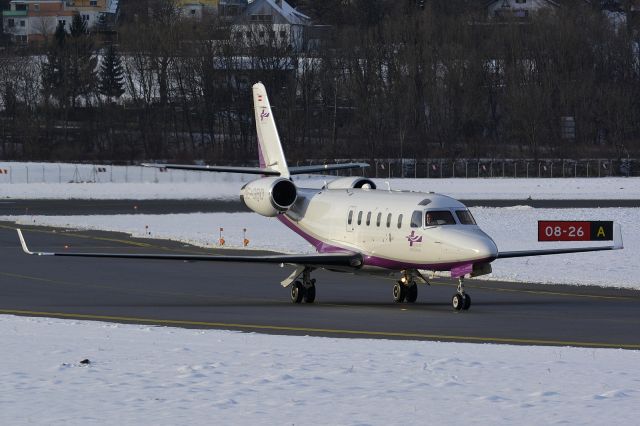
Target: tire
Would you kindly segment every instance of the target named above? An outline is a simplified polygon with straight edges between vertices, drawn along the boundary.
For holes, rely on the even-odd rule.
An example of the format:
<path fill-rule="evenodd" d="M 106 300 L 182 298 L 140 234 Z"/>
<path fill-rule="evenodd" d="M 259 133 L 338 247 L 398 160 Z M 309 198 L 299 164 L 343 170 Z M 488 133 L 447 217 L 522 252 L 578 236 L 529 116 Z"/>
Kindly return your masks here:
<path fill-rule="evenodd" d="M 393 296 L 394 302 L 398 303 L 402 303 L 405 299 L 406 295 L 406 288 L 402 283 L 398 282 L 394 284 L 393 291 Z"/>
<path fill-rule="evenodd" d="M 314 303 L 316 295 L 316 288 L 314 284 L 312 284 L 304 290 L 304 302 L 307 303 Z"/>
<path fill-rule="evenodd" d="M 416 284 L 414 282 L 414 284 L 410 286 L 407 290 L 406 295 L 406 301 L 409 303 L 413 303 L 417 300 L 418 294 L 418 288 Z"/>
<path fill-rule="evenodd" d="M 464 304 L 464 302 L 463 297 L 459 294 L 455 294 L 452 299 L 452 306 L 454 310 L 459 311 L 461 310 Z"/>
<path fill-rule="evenodd" d="M 462 308 L 463 310 L 467 310 L 470 308 L 471 304 L 471 299 L 469 295 L 467 294 L 465 294 L 464 299 L 464 303 Z"/>
<path fill-rule="evenodd" d="M 294 303 L 298 304 L 302 302 L 304 294 L 305 293 L 304 288 L 301 282 L 299 281 L 295 281 L 291 286 L 291 292 L 290 294 L 292 303 Z"/>

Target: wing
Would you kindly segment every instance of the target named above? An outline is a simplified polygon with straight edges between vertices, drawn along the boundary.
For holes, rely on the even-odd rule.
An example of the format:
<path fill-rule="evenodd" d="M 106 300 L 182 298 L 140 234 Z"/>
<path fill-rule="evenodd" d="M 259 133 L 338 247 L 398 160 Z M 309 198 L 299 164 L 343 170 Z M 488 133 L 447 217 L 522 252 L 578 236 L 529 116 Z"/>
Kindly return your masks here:
<path fill-rule="evenodd" d="M 280 172 L 272 169 L 264 168 L 242 167 L 198 165 L 162 164 L 158 164 L 142 163 L 141 165 L 145 167 L 149 167 L 165 169 L 170 169 L 198 171 L 237 173 L 252 174 L 257 174 L 271 176 L 279 176 Z M 307 174 L 311 173 L 360 168 L 365 168 L 370 166 L 366 163 L 344 163 L 340 164 L 332 164 L 292 167 L 288 168 L 291 175 L 300 174 Z"/>
<path fill-rule="evenodd" d="M 29 250 L 21 230 L 17 229 L 18 234 L 23 250 L 26 254 L 40 256 L 92 257 L 113 258 L 138 259 L 174 260 L 191 261 L 236 262 L 278 264 L 289 264 L 315 267 L 357 269 L 362 266 L 362 256 L 357 253 L 350 252 L 326 254 L 294 254 L 290 255 L 284 254 L 278 255 L 248 256 L 226 255 L 192 255 L 170 254 L 141 254 L 119 253 L 94 253 L 72 252 L 33 252 Z"/>
<path fill-rule="evenodd" d="M 614 235 L 613 240 L 614 244 L 610 246 L 588 247 L 581 247 L 562 249 L 525 250 L 519 251 L 513 251 L 499 252 L 496 259 L 536 256 L 551 255 L 573 253 L 590 252 L 612 250 L 618 250 L 624 248 L 622 237 L 621 228 L 618 223 L 614 223 Z"/>

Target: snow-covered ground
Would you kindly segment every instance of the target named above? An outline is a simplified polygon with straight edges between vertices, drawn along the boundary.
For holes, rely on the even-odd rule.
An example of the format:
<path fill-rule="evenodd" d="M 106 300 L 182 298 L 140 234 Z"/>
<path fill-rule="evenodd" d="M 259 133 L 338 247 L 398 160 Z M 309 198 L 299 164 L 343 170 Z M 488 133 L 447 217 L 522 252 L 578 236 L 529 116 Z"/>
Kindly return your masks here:
<path fill-rule="evenodd" d="M 621 224 L 625 246 L 624 250 L 525 258 L 504 259 L 493 262 L 493 274 L 481 278 L 530 282 L 580 284 L 634 288 L 640 288 L 640 209 L 626 208 L 584 209 L 536 209 L 528 207 L 507 208 L 475 208 L 471 209 L 478 223 L 496 242 L 502 251 L 536 248 L 569 247 L 574 243 L 541 243 L 537 241 L 537 220 L 615 220 Z M 125 232 L 137 237 L 149 237 L 182 241 L 201 246 L 216 246 L 219 238 L 219 228 L 224 228 L 223 235 L 227 247 L 239 248 L 242 244 L 244 228 L 250 243 L 248 249 L 266 249 L 296 253 L 313 251 L 313 247 L 278 221 L 252 213 L 198 213 L 194 214 L 148 215 L 66 216 L 5 216 L 0 219 L 15 221 L 20 224 L 31 224 Z M 582 242 L 578 245 L 597 245 L 602 243 Z"/>
<path fill-rule="evenodd" d="M 554 347 L 533 347 L 500 345 L 279 336 L 211 330 L 207 331 L 40 318 L 0 316 L 0 336 L 3 346 L 0 368 L 0 424 L 92 425 L 97 424 L 142 425 L 280 424 L 373 425 L 398 424 L 416 425 L 472 423 L 476 425 L 516 424 L 536 425 L 545 424 L 636 424 L 640 415 L 640 379 L 636 371 L 640 361 L 640 351 Z M 91 364 L 79 364 L 88 358 Z"/>

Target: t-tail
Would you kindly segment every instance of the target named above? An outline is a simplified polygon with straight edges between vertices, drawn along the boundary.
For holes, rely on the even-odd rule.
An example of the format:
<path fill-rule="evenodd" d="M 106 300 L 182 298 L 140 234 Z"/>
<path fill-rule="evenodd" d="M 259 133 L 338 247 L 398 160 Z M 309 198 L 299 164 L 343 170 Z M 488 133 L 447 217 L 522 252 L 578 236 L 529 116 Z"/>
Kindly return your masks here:
<path fill-rule="evenodd" d="M 289 178 L 290 174 L 284 154 L 267 94 L 265 86 L 261 83 L 257 83 L 253 85 L 253 98 L 259 157 L 260 168 L 278 172 L 281 177 Z"/>
<path fill-rule="evenodd" d="M 292 175 L 369 167 L 368 163 L 350 163 L 328 164 L 292 167 L 288 167 L 279 137 L 272 110 L 267 95 L 265 86 L 261 83 L 257 83 L 252 86 L 259 159 L 259 167 L 238 167 L 207 165 L 202 166 L 198 165 L 158 164 L 143 163 L 142 166 L 170 169 L 255 174 L 270 176 L 278 176 L 288 179 Z"/>

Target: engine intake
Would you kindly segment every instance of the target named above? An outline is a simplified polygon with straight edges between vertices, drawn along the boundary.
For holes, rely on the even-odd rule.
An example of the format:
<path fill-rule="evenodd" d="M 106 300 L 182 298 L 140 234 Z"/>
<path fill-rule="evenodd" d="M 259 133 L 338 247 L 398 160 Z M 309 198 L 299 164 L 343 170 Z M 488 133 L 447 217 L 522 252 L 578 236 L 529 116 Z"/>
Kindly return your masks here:
<path fill-rule="evenodd" d="M 241 190 L 241 200 L 247 207 L 255 212 L 268 217 L 272 217 L 284 212 L 293 206 L 297 198 L 297 189 L 294 183 L 288 179 L 277 177 L 267 177 L 247 183 Z"/>

